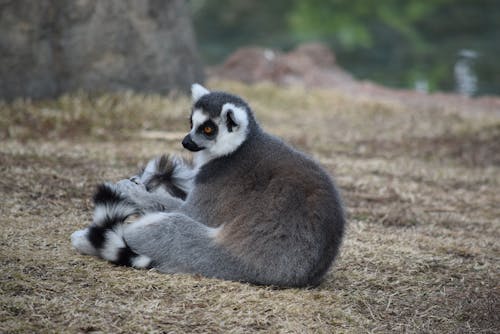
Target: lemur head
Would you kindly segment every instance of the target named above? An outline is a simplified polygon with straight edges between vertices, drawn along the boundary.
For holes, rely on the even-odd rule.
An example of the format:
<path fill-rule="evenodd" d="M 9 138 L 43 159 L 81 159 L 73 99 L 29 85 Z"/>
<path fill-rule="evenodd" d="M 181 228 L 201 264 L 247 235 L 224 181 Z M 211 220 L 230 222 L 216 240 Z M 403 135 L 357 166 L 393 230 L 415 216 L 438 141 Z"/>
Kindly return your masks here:
<path fill-rule="evenodd" d="M 251 129 L 257 126 L 249 107 L 241 98 L 222 92 L 211 92 L 199 84 L 193 84 L 191 90 L 192 94 L 193 106 L 191 116 L 191 129 L 182 142 L 183 146 L 190 151 L 197 152 L 201 151 L 199 155 L 203 155 L 203 160 L 207 161 L 218 157 L 227 155 L 233 152 L 246 140 Z"/>

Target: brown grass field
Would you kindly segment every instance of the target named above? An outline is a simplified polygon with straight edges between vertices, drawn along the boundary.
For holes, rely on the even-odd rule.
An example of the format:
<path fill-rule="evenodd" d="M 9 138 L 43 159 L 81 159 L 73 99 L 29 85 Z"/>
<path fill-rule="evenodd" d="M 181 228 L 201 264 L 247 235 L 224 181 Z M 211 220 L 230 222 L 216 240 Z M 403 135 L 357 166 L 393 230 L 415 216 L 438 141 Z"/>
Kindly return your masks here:
<path fill-rule="evenodd" d="M 182 97 L 165 97 L 127 93 L 92 97 L 82 93 L 64 96 L 56 100 L 33 102 L 26 100 L 0 104 L 0 333 L 253 333 L 498 333 L 500 329 L 500 111 L 427 104 L 421 107 L 410 107 L 403 102 L 357 97 L 326 89 L 280 88 L 267 84 L 251 86 L 227 82 L 210 82 L 209 87 L 238 93 L 249 101 L 264 128 L 317 158 L 335 178 L 341 190 L 348 215 L 349 226 L 340 256 L 322 284 L 313 289 L 278 289 L 185 275 L 167 275 L 156 272 L 114 266 L 99 259 L 80 255 L 71 248 L 69 235 L 91 223 L 92 205 L 90 199 L 96 184 L 104 180 L 116 181 L 132 174 L 151 157 L 167 152 L 182 152 L 180 141 L 188 126 L 189 99 Z"/>

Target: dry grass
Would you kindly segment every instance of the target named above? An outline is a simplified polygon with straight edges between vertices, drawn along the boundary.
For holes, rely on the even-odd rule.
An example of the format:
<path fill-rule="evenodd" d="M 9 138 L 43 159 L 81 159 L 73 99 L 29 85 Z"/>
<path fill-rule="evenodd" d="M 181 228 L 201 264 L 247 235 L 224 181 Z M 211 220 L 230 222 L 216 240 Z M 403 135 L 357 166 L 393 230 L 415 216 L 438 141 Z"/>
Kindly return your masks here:
<path fill-rule="evenodd" d="M 69 234 L 91 222 L 90 198 L 95 184 L 103 180 L 115 180 L 130 174 L 149 157 L 168 151 L 180 151 L 179 139 L 187 127 L 188 99 L 126 94 L 95 97 L 78 94 L 44 102 L 17 101 L 11 104 L 0 104 L 0 202 L 0 332 L 123 332 L 132 333 L 155 332 L 319 332 L 358 333 L 373 332 L 496 333 L 500 327 L 500 204 L 500 119 L 497 114 L 442 108 L 409 109 L 400 103 L 360 100 L 327 90 L 283 89 L 268 85 L 249 86 L 219 81 L 211 85 L 240 94 L 251 102 L 264 127 L 314 155 L 335 175 L 344 197 L 349 215 L 349 228 L 340 258 L 321 286 L 310 290 L 287 289 L 283 290 L 183 275 L 168 275 L 113 266 L 97 259 L 80 255 L 70 248 Z"/>

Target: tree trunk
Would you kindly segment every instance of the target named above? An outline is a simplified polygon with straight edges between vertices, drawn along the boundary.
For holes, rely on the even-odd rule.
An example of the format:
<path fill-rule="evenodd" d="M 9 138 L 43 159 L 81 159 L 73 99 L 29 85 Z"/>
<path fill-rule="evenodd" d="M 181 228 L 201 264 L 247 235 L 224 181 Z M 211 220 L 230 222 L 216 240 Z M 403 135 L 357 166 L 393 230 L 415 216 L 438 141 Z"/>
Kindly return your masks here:
<path fill-rule="evenodd" d="M 36 98 L 53 97 L 65 92 L 81 89 L 91 92 L 100 92 L 132 89 L 138 91 L 164 93 L 174 90 L 186 91 L 192 82 L 203 80 L 202 68 L 195 44 L 194 34 L 187 6 L 183 0 L 67 0 L 0 0 L 0 97 L 8 100 L 20 96 Z"/>

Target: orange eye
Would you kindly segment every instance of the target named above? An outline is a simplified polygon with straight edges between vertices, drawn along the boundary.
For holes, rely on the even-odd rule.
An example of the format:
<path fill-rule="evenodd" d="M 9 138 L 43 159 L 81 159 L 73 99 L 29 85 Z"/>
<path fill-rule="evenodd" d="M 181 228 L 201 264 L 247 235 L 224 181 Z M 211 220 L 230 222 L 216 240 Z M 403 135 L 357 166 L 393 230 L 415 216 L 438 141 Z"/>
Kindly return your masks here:
<path fill-rule="evenodd" d="M 213 128 L 208 126 L 205 126 L 203 130 L 206 135 L 207 133 L 207 135 L 212 133 L 213 132 Z"/>

